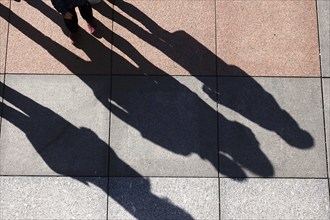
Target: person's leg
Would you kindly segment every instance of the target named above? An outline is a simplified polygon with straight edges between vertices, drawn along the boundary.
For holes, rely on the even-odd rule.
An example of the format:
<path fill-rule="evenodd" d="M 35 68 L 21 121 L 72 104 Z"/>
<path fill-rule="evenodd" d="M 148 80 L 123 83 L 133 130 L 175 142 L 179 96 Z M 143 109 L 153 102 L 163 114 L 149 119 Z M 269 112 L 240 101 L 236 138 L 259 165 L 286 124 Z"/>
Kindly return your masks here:
<path fill-rule="evenodd" d="M 77 14 L 76 15 L 75 9 L 69 9 L 68 12 L 70 12 L 72 14 L 72 18 L 70 19 L 68 19 L 64 18 L 64 22 L 66 26 L 70 32 L 70 37 L 69 35 L 72 44 L 76 43 L 76 42 L 78 38 L 78 30 L 79 30 Z"/>
<path fill-rule="evenodd" d="M 78 24 L 78 20 L 77 15 L 75 11 L 75 9 L 69 9 L 68 12 L 69 12 L 73 15 L 71 19 L 65 19 L 64 17 L 64 21 L 66 26 L 71 33 L 73 33 L 77 32 L 79 27 Z"/>
<path fill-rule="evenodd" d="M 81 16 L 88 22 L 92 22 L 94 19 L 93 15 L 92 8 L 89 2 L 86 3 L 86 4 L 78 6 Z"/>
<path fill-rule="evenodd" d="M 89 2 L 86 3 L 86 4 L 79 6 L 78 7 L 81 15 L 87 23 L 87 26 L 90 33 L 94 33 L 96 28 L 94 20 L 93 11 L 92 13 L 92 8 Z"/>

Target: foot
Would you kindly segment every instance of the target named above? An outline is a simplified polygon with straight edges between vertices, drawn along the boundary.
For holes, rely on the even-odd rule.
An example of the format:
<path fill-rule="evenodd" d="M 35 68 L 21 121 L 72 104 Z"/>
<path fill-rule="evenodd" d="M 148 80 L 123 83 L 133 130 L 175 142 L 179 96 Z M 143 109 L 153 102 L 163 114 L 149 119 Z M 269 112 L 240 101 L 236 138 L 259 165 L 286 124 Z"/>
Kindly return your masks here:
<path fill-rule="evenodd" d="M 91 22 L 87 22 L 87 27 L 90 34 L 93 34 L 96 30 L 96 26 L 94 21 L 89 21 Z"/>

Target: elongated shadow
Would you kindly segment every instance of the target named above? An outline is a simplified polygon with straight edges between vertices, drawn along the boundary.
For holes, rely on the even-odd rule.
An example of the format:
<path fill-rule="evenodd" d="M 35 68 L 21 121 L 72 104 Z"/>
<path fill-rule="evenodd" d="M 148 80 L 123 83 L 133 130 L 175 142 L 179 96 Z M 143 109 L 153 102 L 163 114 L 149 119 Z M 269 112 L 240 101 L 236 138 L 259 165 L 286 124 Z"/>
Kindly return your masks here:
<path fill-rule="evenodd" d="M 213 94 L 214 92 L 205 80 L 204 82 L 204 91 L 210 94 L 210 97 L 221 104 L 237 112 L 266 129 L 276 133 L 291 146 L 303 149 L 312 147 L 314 143 L 312 136 L 306 131 L 300 128 L 296 121 L 289 115 L 289 113 L 280 107 L 272 95 L 262 88 L 262 86 L 240 68 L 226 63 L 207 48 L 187 33 L 183 31 L 178 31 L 171 33 L 162 28 L 135 6 L 122 0 L 113 0 L 114 4 L 123 11 L 146 27 L 151 34 L 145 31 L 127 18 L 118 13 L 114 12 L 114 22 L 118 23 L 146 42 L 150 44 L 162 52 L 194 76 L 199 76 L 204 73 L 211 74 L 216 63 L 218 67 L 218 73 L 224 76 L 242 76 L 246 78 L 242 79 L 240 78 L 220 79 L 219 90 L 220 95 L 218 100 Z"/>
<path fill-rule="evenodd" d="M 160 198 L 150 192 L 150 181 L 146 178 L 144 178 L 127 164 L 120 159 L 108 144 L 103 141 L 91 130 L 87 128 L 78 128 L 51 110 L 39 104 L 13 89 L 0 83 L 1 91 L 4 91 L 3 97 L 6 102 L 10 103 L 13 107 L 6 103 L 2 103 L 3 109 L 1 116 L 25 133 L 30 142 L 48 166 L 55 172 L 62 175 L 71 177 L 87 185 L 91 183 L 99 187 L 132 215 L 138 219 L 158 219 L 162 217 L 171 218 L 192 219 L 191 215 L 179 207 L 164 198 Z M 11 24 L 40 45 L 74 72 L 75 66 L 70 65 L 70 61 L 76 56 L 71 52 L 56 43 L 16 15 L 7 8 L 0 4 L 0 16 L 6 20 L 8 12 L 10 12 Z M 129 191 L 121 192 L 126 194 L 118 194 L 115 190 L 106 188 L 98 181 L 92 178 L 83 178 L 74 176 L 108 176 L 108 155 L 111 154 L 121 166 L 137 177 L 141 177 L 138 184 L 133 184 Z M 94 91 L 97 97 L 104 102 L 105 100 L 100 97 L 98 86 L 94 86 Z M 80 65 L 86 68 L 91 68 L 91 63 L 80 61 Z M 85 76 L 84 79 L 87 85 L 91 85 L 93 80 Z M 137 191 L 140 197 L 136 196 L 132 191 Z M 101 46 L 95 40 L 94 46 Z"/>
<path fill-rule="evenodd" d="M 172 218 L 192 219 L 192 217 L 182 209 L 173 204 L 164 198 L 160 198 L 150 192 L 150 183 L 148 179 L 144 178 L 140 178 L 137 184 L 134 180 L 129 192 L 120 191 L 125 194 L 119 194 L 114 190 L 110 190 L 94 178 L 90 178 L 74 177 L 88 174 L 92 176 L 107 176 L 108 155 L 110 150 L 111 155 L 116 158 L 117 163 L 137 176 L 141 176 L 126 163 L 117 157 L 116 153 L 90 129 L 84 127 L 78 128 L 51 110 L 41 105 L 13 89 L 0 83 L 0 87 L 4 92 L 4 96 L 7 103 L 3 103 L 3 112 L 2 117 L 24 132 L 26 136 L 39 154 L 51 169 L 60 174 L 71 177 L 87 185 L 93 184 L 99 187 L 125 209 L 138 219 L 158 219 L 162 216 L 166 216 L 166 218 Z M 138 191 L 138 196 L 131 192 Z M 9 102 L 12 106 L 8 105 Z"/>
<path fill-rule="evenodd" d="M 174 89 L 174 94 L 183 94 L 187 97 L 186 102 L 181 102 L 180 105 L 185 106 L 189 109 L 195 109 L 195 116 L 191 118 L 191 114 L 172 114 L 181 117 L 173 123 L 169 123 L 165 118 L 171 110 L 173 113 L 173 106 L 158 102 L 154 99 L 149 99 L 150 109 L 154 109 L 157 111 L 145 111 L 142 105 L 135 103 L 132 104 L 129 100 L 122 97 L 116 97 L 113 101 L 119 104 L 123 109 L 112 106 L 112 113 L 128 124 L 136 128 L 146 138 L 160 146 L 182 155 L 188 155 L 194 153 L 211 162 L 216 170 L 219 170 L 218 157 L 219 152 L 210 150 L 216 148 L 216 140 L 198 145 L 191 138 L 193 133 L 198 134 L 199 140 L 210 140 L 208 126 L 205 120 L 197 115 L 213 115 L 214 121 L 218 118 L 224 132 L 226 131 L 229 140 L 224 139 L 225 143 L 220 153 L 220 161 L 225 161 L 220 166 L 220 172 L 225 175 L 231 177 L 245 177 L 246 175 L 242 168 L 244 167 L 261 176 L 272 176 L 274 172 L 271 164 L 264 153 L 259 149 L 259 144 L 251 130 L 243 125 L 236 122 L 229 121 L 209 106 L 195 94 L 172 77 L 168 77 L 165 83 L 161 85 L 151 84 L 142 86 L 134 83 L 128 88 L 133 91 L 148 87 L 152 88 L 150 91 L 164 88 L 169 86 Z M 89 43 L 77 45 L 91 58 L 92 62 L 84 62 L 86 61 L 73 62 L 75 55 L 52 40 L 44 35 L 12 12 L 10 23 L 26 35 L 44 48 L 71 71 L 78 74 L 77 62 L 80 69 L 81 68 L 92 71 L 94 65 L 100 55 L 106 54 L 109 49 L 105 47 L 88 34 L 82 31 L 82 39 Z M 130 44 L 124 39 L 113 33 L 108 29 L 98 22 L 99 31 L 104 38 L 111 41 L 113 35 L 117 43 L 115 46 L 119 48 L 136 63 L 138 67 L 132 65 L 119 55 L 113 52 L 112 55 L 125 70 L 146 73 L 150 75 L 155 73 L 163 75 L 169 75 L 152 64 L 147 60 Z M 133 176 L 138 174 L 115 160 L 117 156 L 113 156 L 111 165 L 126 173 Z M 96 95 L 99 86 L 90 84 L 85 75 L 76 75 L 80 78 L 93 89 Z M 216 86 L 205 83 L 207 88 L 211 88 L 209 95 L 216 100 Z M 105 106 L 109 107 L 109 97 L 95 95 Z M 162 121 L 162 123 L 154 124 L 150 127 L 150 118 L 154 121 Z M 227 129 L 235 131 L 235 135 L 229 134 Z M 180 109 L 176 109 L 177 113 L 179 113 Z M 154 131 L 162 131 L 158 133 Z"/>

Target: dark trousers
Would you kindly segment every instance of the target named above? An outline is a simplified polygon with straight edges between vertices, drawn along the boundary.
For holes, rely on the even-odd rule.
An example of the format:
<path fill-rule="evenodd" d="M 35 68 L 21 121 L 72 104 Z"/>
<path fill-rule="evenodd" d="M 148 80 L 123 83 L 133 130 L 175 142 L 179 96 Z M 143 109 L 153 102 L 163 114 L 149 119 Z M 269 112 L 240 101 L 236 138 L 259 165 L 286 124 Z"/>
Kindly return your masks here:
<path fill-rule="evenodd" d="M 78 30 L 78 20 L 75 8 L 71 9 L 68 9 L 68 13 L 69 12 L 73 15 L 72 19 L 64 19 L 65 24 L 71 33 L 79 31 Z M 84 4 L 86 5 L 78 6 L 81 15 L 87 22 L 91 22 L 94 19 L 91 6 L 89 3 Z"/>

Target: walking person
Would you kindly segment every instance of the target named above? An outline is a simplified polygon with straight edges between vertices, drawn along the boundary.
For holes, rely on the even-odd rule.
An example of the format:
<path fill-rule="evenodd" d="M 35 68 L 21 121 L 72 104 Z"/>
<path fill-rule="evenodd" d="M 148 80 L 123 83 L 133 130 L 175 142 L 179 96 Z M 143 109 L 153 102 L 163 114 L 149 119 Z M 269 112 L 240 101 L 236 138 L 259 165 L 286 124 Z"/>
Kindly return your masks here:
<path fill-rule="evenodd" d="M 73 44 L 78 40 L 78 30 L 79 30 L 77 14 L 76 13 L 75 8 L 78 7 L 81 15 L 86 22 L 87 22 L 87 26 L 88 30 L 91 34 L 95 32 L 96 28 L 92 9 L 91 4 L 86 0 L 51 0 L 52 3 L 56 10 L 63 16 L 64 20 L 64 22 L 66 26 L 70 32 L 70 39 Z"/>

